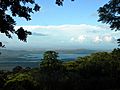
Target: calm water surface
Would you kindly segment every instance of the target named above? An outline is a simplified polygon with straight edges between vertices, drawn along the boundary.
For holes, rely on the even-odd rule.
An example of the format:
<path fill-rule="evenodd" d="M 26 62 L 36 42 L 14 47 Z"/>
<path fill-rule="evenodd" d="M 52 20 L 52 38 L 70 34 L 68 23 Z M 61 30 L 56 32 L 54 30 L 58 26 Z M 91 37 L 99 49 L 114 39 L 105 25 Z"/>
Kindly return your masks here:
<path fill-rule="evenodd" d="M 27 55 L 21 56 L 14 59 L 15 60 L 11 59 L 5 60 L 0 60 L 0 69 L 8 70 L 12 70 L 14 67 L 20 65 L 18 66 L 27 67 L 39 67 L 39 64 L 42 58 L 43 58 L 43 54 L 29 54 Z M 77 58 L 77 57 L 81 57 L 89 55 L 90 54 L 59 54 L 58 60 L 59 59 L 61 59 L 65 61 L 68 60 L 66 61 L 70 60 L 73 60 Z"/>

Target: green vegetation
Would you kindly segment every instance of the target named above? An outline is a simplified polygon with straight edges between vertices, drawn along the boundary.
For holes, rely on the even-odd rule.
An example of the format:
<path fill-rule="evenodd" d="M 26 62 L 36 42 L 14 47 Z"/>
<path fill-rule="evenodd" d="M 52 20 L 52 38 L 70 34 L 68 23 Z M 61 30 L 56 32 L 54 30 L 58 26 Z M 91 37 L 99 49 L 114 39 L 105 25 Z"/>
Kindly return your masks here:
<path fill-rule="evenodd" d="M 40 65 L 39 68 L 30 68 L 28 67 L 24 68 L 20 66 L 15 66 L 17 67 L 13 68 L 13 71 L 0 71 L 0 90 L 120 90 L 120 85 L 119 87 L 120 79 L 120 49 L 118 48 L 119 49 L 115 49 L 111 52 L 100 52 L 94 53 L 89 56 L 82 57 L 78 57 L 76 60 L 65 62 L 62 61 L 57 58 L 59 54 L 54 51 L 49 51 L 45 52 L 43 58 L 41 63 L 40 61 Z"/>
<path fill-rule="evenodd" d="M 5 34 L 8 38 L 12 38 L 12 35 L 10 34 L 16 34 L 18 37 L 18 39 L 26 42 L 26 39 L 28 35 L 31 35 L 31 32 L 28 31 L 23 29 L 23 27 L 18 28 L 20 29 L 15 30 L 16 21 L 15 21 L 13 17 L 22 17 L 26 19 L 27 21 L 31 20 L 31 13 L 33 13 L 39 11 L 40 7 L 38 4 L 36 4 L 34 0 L 0 0 L 0 23 L 1 21 L 0 26 L 0 33 L 1 33 Z M 0 47 L 4 47 L 5 46 L 1 43 L 3 42 L 0 42 Z M 8 11 L 9 9 L 9 12 L 12 12 L 8 14 L 6 11 Z M 32 7 L 28 6 L 28 4 L 31 4 Z"/>
<path fill-rule="evenodd" d="M 25 69 L 19 66 L 15 67 L 12 71 L 0 71 L 0 90 L 120 90 L 120 84 L 119 86 L 120 80 L 120 49 L 114 49 L 111 53 L 105 52 L 100 52 L 92 54 L 91 56 L 79 57 L 76 60 L 68 62 L 63 62 L 57 59 L 58 55 L 59 54 L 53 51 L 49 51 L 45 52 L 44 56 L 39 68 L 34 68 L 32 69 L 28 67 L 26 68 Z M 34 0 L 0 0 L 0 33 L 1 33 L 5 34 L 8 38 L 12 38 L 11 34 L 16 34 L 20 40 L 27 42 L 26 41 L 27 35 L 31 35 L 31 32 L 29 32 L 21 27 L 17 30 L 14 28 L 16 24 L 13 17 L 17 17 L 16 16 L 25 18 L 27 21 L 32 19 L 31 18 L 31 13 L 38 11 L 39 11 L 40 7 L 40 6 L 35 3 Z M 98 10 L 99 16 L 99 20 L 103 23 L 109 24 L 111 29 L 118 30 L 120 30 L 120 0 L 110 0 L 110 1 Z M 60 6 L 63 5 L 63 0 L 56 0 L 56 4 Z M 34 5 L 33 7 L 29 7 L 28 8 L 27 3 Z M 9 8 L 11 14 L 7 14 L 6 12 Z M 1 41 L 0 43 L 0 47 L 5 47 Z M 120 43 L 120 39 L 118 39 L 118 43 Z M 75 0 L 70 0 L 73 1 Z"/>

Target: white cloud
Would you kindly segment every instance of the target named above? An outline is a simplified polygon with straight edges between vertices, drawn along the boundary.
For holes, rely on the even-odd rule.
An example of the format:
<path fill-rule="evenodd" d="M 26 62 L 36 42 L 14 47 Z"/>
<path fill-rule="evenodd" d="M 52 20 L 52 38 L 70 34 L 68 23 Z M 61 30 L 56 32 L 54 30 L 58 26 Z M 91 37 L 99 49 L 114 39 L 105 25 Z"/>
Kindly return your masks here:
<path fill-rule="evenodd" d="M 112 41 L 112 37 L 110 36 L 105 36 L 103 37 L 104 41 L 109 42 L 110 42 Z"/>
<path fill-rule="evenodd" d="M 54 25 L 42 26 L 38 25 L 32 26 L 16 26 L 15 29 L 19 29 L 17 28 L 22 27 L 25 29 L 30 30 L 28 31 L 37 30 L 87 30 L 85 31 L 90 30 L 101 30 L 106 29 L 104 25 L 103 27 L 98 25 L 99 26 L 95 25 L 82 24 L 74 25 L 67 24 L 65 25 Z M 106 25 L 106 27 L 107 27 L 107 26 Z"/>
<path fill-rule="evenodd" d="M 85 35 L 79 35 L 78 37 L 76 36 L 77 37 L 72 37 L 70 40 L 73 42 L 81 42 L 85 41 L 86 37 Z"/>
<path fill-rule="evenodd" d="M 83 42 L 86 38 L 86 36 L 85 35 L 81 35 L 78 37 L 78 41 Z"/>
<path fill-rule="evenodd" d="M 75 41 L 75 38 L 73 37 L 69 40 L 74 41 Z"/>
<path fill-rule="evenodd" d="M 93 38 L 93 42 L 97 43 L 101 43 L 99 42 L 103 41 L 101 37 L 100 36 L 96 36 Z"/>
<path fill-rule="evenodd" d="M 106 35 L 104 36 L 103 37 L 103 41 L 106 42 L 112 43 L 116 43 L 117 39 L 114 39 L 116 38 L 110 35 Z"/>
<path fill-rule="evenodd" d="M 113 37 L 113 33 L 116 38 L 119 36 L 119 33 L 117 33 L 113 31 L 110 30 L 109 26 L 105 25 L 96 25 L 82 24 L 74 25 L 66 24 L 64 25 L 54 25 L 42 26 L 38 25 L 32 26 L 22 26 L 25 29 L 34 33 L 42 34 L 44 35 L 48 35 L 48 37 L 45 37 L 52 40 L 53 39 L 61 38 L 64 42 L 68 41 L 68 40 L 72 42 L 77 42 L 77 43 L 81 42 L 79 43 L 86 41 L 90 41 L 95 43 L 99 43 L 103 42 L 108 43 L 112 43 L 116 41 L 117 40 Z M 17 26 L 14 28 L 18 29 L 17 28 L 21 27 L 21 26 Z M 108 34 L 109 32 L 109 36 Z"/>
<path fill-rule="evenodd" d="M 93 42 L 98 43 L 104 42 L 105 43 L 116 43 L 117 41 L 118 40 L 114 37 L 110 35 L 105 35 L 101 36 L 96 36 L 93 38 Z"/>
<path fill-rule="evenodd" d="M 99 25 L 95 25 L 81 24 L 76 25 L 72 24 L 74 25 L 66 24 L 64 25 L 54 25 L 42 26 L 38 25 L 32 26 L 16 26 L 15 29 L 19 29 L 17 28 L 22 27 L 27 30 L 35 33 L 40 33 L 48 35 L 55 35 L 53 36 L 60 34 L 58 35 L 62 35 L 65 36 L 63 35 L 70 37 L 68 36 L 73 37 L 75 38 L 76 36 L 83 35 L 83 34 L 86 35 L 94 34 L 95 37 L 97 33 L 103 33 L 107 31 L 109 32 L 112 30 L 109 30 L 109 27 L 104 25 L 105 26 Z M 84 36 L 80 37 L 80 38 L 84 38 L 82 37 Z"/>

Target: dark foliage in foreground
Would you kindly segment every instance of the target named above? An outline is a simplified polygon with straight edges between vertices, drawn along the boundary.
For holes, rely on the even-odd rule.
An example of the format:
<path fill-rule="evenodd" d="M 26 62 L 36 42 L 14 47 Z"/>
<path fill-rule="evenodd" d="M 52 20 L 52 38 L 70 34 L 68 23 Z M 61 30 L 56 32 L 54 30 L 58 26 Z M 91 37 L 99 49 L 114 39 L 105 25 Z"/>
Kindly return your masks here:
<path fill-rule="evenodd" d="M 27 35 L 31 35 L 31 32 L 30 32 L 26 30 L 24 30 L 21 26 L 19 29 L 15 30 L 16 21 L 15 21 L 13 17 L 20 17 L 24 18 L 28 21 L 31 20 L 31 15 L 29 14 L 39 11 L 40 7 L 38 4 L 36 4 L 34 0 L 0 0 L 0 33 L 1 33 L 5 34 L 8 38 L 12 38 L 12 35 L 10 34 L 16 34 L 18 36 L 18 40 L 19 39 L 26 42 Z M 31 4 L 32 7 L 31 7 L 27 4 Z M 1 42 L 0 41 L 0 46 L 2 46 Z M 6 12 L 9 11 L 9 13 Z"/>
<path fill-rule="evenodd" d="M 48 51 L 44 53 L 44 56 L 41 63 L 39 68 L 32 68 L 32 69 L 28 67 L 27 68 L 23 68 L 19 66 L 15 67 L 12 72 L 8 71 L 0 71 L 0 90 L 120 90 L 120 84 L 119 86 L 120 80 L 120 49 L 114 49 L 113 51 L 109 53 L 107 52 L 102 52 L 94 53 L 89 56 L 82 57 L 78 57 L 76 60 L 67 62 L 63 62 L 57 59 L 58 55 L 59 54 L 54 51 Z"/>
<path fill-rule="evenodd" d="M 99 20 L 97 20 L 103 22 L 101 23 L 106 23 L 107 24 L 111 26 L 109 27 L 113 30 L 118 31 L 120 30 L 120 0 L 111 0 L 103 6 L 99 8 L 98 12 L 99 16 Z M 118 39 L 118 42 L 120 46 L 120 39 Z"/>

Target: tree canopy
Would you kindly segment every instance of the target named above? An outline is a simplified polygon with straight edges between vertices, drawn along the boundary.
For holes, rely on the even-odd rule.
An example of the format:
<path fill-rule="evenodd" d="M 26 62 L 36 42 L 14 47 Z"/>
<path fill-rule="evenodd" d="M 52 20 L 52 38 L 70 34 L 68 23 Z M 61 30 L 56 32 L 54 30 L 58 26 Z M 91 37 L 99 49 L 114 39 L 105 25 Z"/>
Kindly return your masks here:
<path fill-rule="evenodd" d="M 116 31 L 120 30 L 120 0 L 110 0 L 109 2 L 102 7 L 99 8 L 98 12 L 99 16 L 99 20 L 97 21 L 101 21 L 103 23 L 109 24 L 111 29 Z M 118 39 L 118 43 L 120 43 L 120 39 Z"/>
<path fill-rule="evenodd" d="M 31 35 L 31 32 L 29 32 L 26 30 L 25 30 L 21 27 L 17 30 L 15 30 L 15 25 L 18 23 L 12 18 L 15 17 L 22 17 L 26 19 L 27 21 L 31 20 L 31 15 L 29 14 L 36 12 L 40 10 L 40 6 L 37 4 L 36 4 L 34 0 L 0 0 L 0 33 L 1 33 L 5 34 L 8 38 L 12 38 L 12 35 L 10 34 L 16 34 L 18 36 L 18 40 L 19 39 L 26 42 L 27 35 Z M 32 5 L 34 6 L 32 7 L 30 7 L 27 5 L 28 3 Z M 0 47 L 3 47 L 2 43 L 0 41 Z M 11 13 L 7 13 L 7 11 L 9 12 Z"/>
<path fill-rule="evenodd" d="M 120 0 L 110 0 L 109 2 L 102 7 L 100 7 L 98 11 L 99 15 L 99 20 L 97 21 L 101 21 L 103 23 L 109 24 L 111 29 L 113 30 L 113 29 L 117 31 L 118 30 L 120 30 Z"/>
<path fill-rule="evenodd" d="M 42 69 L 46 72 L 47 70 L 48 74 L 50 70 L 50 73 L 52 69 L 52 73 L 54 71 L 57 71 L 55 70 L 59 68 L 59 70 L 62 62 L 56 58 L 58 58 L 58 53 L 54 51 L 46 51 L 44 54 L 44 56 L 41 63 L 40 64 L 41 69 Z"/>
<path fill-rule="evenodd" d="M 118 47 L 111 52 L 97 52 L 92 54 L 88 56 L 83 57 L 79 57 L 76 59 L 71 60 L 73 61 L 65 60 L 66 61 L 59 60 L 57 59 L 58 55 L 58 53 L 54 51 L 47 51 L 44 53 L 42 61 L 40 61 L 40 67 L 33 68 L 17 66 L 11 71 L 8 71 L 0 70 L 0 90 L 120 90 L 120 84 L 119 86 L 120 80 L 120 50 Z"/>

